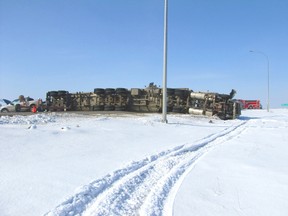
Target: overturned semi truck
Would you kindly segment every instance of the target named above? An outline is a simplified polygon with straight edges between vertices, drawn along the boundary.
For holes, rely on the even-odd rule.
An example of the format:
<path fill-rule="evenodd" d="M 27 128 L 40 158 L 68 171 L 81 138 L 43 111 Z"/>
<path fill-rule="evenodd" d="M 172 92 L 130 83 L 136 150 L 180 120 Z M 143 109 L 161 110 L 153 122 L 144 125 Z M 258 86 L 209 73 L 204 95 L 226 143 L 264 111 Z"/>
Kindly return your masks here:
<path fill-rule="evenodd" d="M 47 92 L 46 99 L 47 109 L 50 111 L 119 111 L 142 112 L 162 112 L 162 88 L 157 87 L 154 83 L 150 83 L 148 87 L 142 89 L 140 88 L 132 88 L 129 90 L 125 88 L 95 88 L 93 92 L 81 92 L 71 93 L 67 91 L 51 91 Z M 195 92 L 187 88 L 167 88 L 167 110 L 168 112 L 198 115 L 217 116 L 221 119 L 236 119 L 241 113 L 241 107 L 239 103 L 232 99 L 237 91 L 232 90 L 230 94 L 222 94 L 207 92 Z"/>

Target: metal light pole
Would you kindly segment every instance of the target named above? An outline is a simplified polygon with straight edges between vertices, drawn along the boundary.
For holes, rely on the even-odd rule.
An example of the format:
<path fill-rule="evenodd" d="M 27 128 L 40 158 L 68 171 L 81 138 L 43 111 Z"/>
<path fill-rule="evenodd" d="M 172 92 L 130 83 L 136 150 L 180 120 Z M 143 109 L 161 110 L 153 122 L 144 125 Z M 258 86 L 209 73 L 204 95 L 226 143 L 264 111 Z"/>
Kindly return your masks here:
<path fill-rule="evenodd" d="M 264 55 L 266 57 L 267 63 L 267 79 L 268 77 L 267 82 L 267 112 L 269 112 L 270 108 L 270 80 L 269 65 L 269 60 L 268 55 L 267 55 L 263 52 L 262 51 L 258 51 L 250 50 L 250 52 L 258 53 Z"/>
<path fill-rule="evenodd" d="M 164 44 L 163 63 L 163 91 L 163 96 L 162 111 L 162 115 L 163 117 L 162 122 L 166 123 L 168 122 L 167 119 L 167 35 L 168 9 L 168 0 L 164 0 Z"/>

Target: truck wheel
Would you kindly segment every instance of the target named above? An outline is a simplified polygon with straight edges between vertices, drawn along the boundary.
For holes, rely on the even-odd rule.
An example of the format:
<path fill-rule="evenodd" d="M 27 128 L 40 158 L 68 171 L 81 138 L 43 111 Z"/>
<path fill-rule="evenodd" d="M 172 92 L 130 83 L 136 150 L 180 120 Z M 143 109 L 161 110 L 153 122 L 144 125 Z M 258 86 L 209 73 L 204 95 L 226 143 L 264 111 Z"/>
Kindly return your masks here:
<path fill-rule="evenodd" d="M 175 89 L 167 88 L 167 95 L 170 96 L 174 95 Z"/>
<path fill-rule="evenodd" d="M 218 113 L 217 116 L 222 120 L 226 120 L 227 119 L 225 114 L 221 113 Z"/>
<path fill-rule="evenodd" d="M 9 112 L 8 109 L 5 108 L 1 110 L 2 113 L 6 113 Z"/>
<path fill-rule="evenodd" d="M 172 112 L 175 113 L 182 113 L 182 108 L 180 107 L 173 107 Z"/>
<path fill-rule="evenodd" d="M 126 109 L 126 107 L 124 106 L 116 106 L 115 109 L 115 111 L 125 111 Z"/>
<path fill-rule="evenodd" d="M 66 96 L 64 95 L 68 94 L 68 92 L 63 90 L 59 90 L 58 93 L 59 96 Z"/>
<path fill-rule="evenodd" d="M 98 105 L 94 106 L 94 109 L 92 110 L 97 111 L 103 111 L 104 110 L 104 106 L 102 105 Z"/>
<path fill-rule="evenodd" d="M 94 91 L 95 94 L 100 95 L 105 94 L 105 90 L 101 88 L 95 88 Z"/>
<path fill-rule="evenodd" d="M 112 105 L 105 105 L 104 108 L 105 111 L 112 111 L 116 108 Z"/>
<path fill-rule="evenodd" d="M 115 94 L 115 89 L 111 88 L 106 88 L 105 90 L 105 94 L 110 95 L 111 94 Z"/>
<path fill-rule="evenodd" d="M 181 97 L 181 99 L 184 95 L 184 90 L 176 89 L 175 90 L 175 96 Z"/>
<path fill-rule="evenodd" d="M 50 91 L 49 94 L 49 96 L 53 97 L 58 96 L 58 92 L 56 91 Z"/>
<path fill-rule="evenodd" d="M 128 89 L 122 88 L 117 88 L 116 90 L 116 94 L 122 95 L 126 95 L 128 91 L 126 90 Z"/>

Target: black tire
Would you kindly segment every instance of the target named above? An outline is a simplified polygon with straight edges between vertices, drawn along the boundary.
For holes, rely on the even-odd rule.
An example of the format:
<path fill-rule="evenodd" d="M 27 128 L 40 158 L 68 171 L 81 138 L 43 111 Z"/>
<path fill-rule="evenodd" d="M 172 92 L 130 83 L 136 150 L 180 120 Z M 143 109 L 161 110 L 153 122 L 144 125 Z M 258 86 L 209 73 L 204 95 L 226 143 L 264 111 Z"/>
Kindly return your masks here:
<path fill-rule="evenodd" d="M 170 96 L 174 95 L 175 89 L 167 88 L 167 95 Z"/>
<path fill-rule="evenodd" d="M 182 113 L 182 108 L 180 107 L 173 107 L 172 112 L 175 113 Z"/>
<path fill-rule="evenodd" d="M 97 111 L 103 111 L 104 110 L 104 106 L 102 105 L 98 105 L 94 106 L 94 109 L 92 110 Z"/>
<path fill-rule="evenodd" d="M 102 88 L 95 88 L 94 91 L 95 94 L 100 95 L 105 94 L 105 90 Z"/>
<path fill-rule="evenodd" d="M 105 94 L 109 95 L 114 94 L 115 94 L 115 89 L 111 88 L 106 88 L 105 90 Z"/>
<path fill-rule="evenodd" d="M 218 113 L 217 116 L 222 120 L 226 120 L 227 119 L 225 114 L 221 113 Z"/>
<path fill-rule="evenodd" d="M 68 91 L 60 90 L 58 92 L 59 97 L 60 96 L 64 96 L 68 94 Z"/>
<path fill-rule="evenodd" d="M 173 108 L 174 107 L 168 106 L 167 107 L 167 112 L 172 112 Z"/>
<path fill-rule="evenodd" d="M 175 92 L 175 96 L 182 97 L 180 98 L 184 97 L 185 91 L 180 89 L 176 89 Z"/>
<path fill-rule="evenodd" d="M 112 111 L 116 108 L 112 105 L 105 105 L 104 108 L 105 111 Z"/>
<path fill-rule="evenodd" d="M 10 111 L 9 110 L 5 108 L 1 110 L 2 113 L 6 113 Z"/>
<path fill-rule="evenodd" d="M 115 109 L 115 111 L 126 111 L 126 107 L 124 106 L 116 106 Z"/>
<path fill-rule="evenodd" d="M 124 88 L 117 88 L 116 90 L 116 94 L 122 95 L 126 95 L 128 92 L 128 90 Z"/>
<path fill-rule="evenodd" d="M 21 110 L 21 105 L 20 104 L 16 104 L 15 106 L 15 110 L 16 112 L 20 112 Z"/>
<path fill-rule="evenodd" d="M 56 91 L 50 91 L 49 94 L 49 96 L 54 97 L 58 96 L 58 92 Z"/>

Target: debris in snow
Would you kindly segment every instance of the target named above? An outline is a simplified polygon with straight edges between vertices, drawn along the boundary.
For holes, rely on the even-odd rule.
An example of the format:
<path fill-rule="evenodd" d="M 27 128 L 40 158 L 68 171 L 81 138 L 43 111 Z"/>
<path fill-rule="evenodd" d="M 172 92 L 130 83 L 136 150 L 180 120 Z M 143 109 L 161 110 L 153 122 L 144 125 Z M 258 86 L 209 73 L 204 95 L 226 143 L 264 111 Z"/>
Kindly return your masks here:
<path fill-rule="evenodd" d="M 66 131 L 70 130 L 71 128 L 67 126 L 63 127 L 62 126 L 61 130 Z"/>
<path fill-rule="evenodd" d="M 35 125 L 30 125 L 28 128 L 29 130 L 36 129 L 38 127 Z"/>

